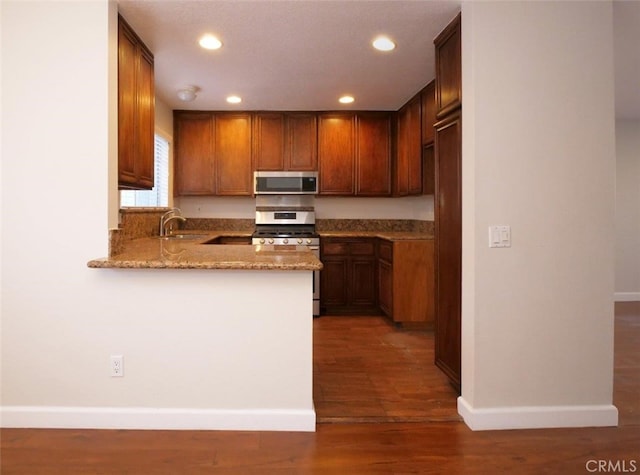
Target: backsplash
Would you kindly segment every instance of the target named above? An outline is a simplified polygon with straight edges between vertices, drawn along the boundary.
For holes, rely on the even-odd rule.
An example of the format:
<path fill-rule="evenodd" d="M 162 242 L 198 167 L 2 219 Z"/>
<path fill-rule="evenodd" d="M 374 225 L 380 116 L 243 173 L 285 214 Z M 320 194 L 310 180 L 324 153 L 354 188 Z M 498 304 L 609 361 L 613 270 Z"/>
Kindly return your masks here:
<path fill-rule="evenodd" d="M 316 230 L 320 232 L 327 231 L 376 231 L 399 232 L 417 232 L 430 234 L 432 235 L 434 231 L 434 221 L 406 220 L 376 219 L 316 219 Z"/>

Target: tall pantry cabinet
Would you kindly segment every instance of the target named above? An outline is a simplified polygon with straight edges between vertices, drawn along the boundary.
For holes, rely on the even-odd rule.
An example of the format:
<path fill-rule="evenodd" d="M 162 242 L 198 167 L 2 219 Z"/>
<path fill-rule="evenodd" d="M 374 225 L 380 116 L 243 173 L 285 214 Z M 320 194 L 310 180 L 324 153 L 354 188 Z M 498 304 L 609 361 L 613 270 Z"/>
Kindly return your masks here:
<path fill-rule="evenodd" d="M 435 159 L 435 261 L 436 268 L 435 297 L 435 363 L 449 378 L 452 384 L 460 390 L 461 380 L 461 284 L 462 248 L 461 153 L 462 124 L 461 113 L 462 101 L 461 90 L 461 19 L 459 15 L 446 27 L 434 41 L 436 54 L 436 90 Z"/>

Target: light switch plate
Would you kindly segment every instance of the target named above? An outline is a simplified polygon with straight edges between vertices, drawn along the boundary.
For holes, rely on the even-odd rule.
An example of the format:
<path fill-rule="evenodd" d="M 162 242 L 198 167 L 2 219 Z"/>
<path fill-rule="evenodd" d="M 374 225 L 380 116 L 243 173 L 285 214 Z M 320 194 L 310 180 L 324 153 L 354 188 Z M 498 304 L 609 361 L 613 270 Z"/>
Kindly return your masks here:
<path fill-rule="evenodd" d="M 500 248 L 511 247 L 511 230 L 509 225 L 493 225 L 489 227 L 489 248 Z"/>

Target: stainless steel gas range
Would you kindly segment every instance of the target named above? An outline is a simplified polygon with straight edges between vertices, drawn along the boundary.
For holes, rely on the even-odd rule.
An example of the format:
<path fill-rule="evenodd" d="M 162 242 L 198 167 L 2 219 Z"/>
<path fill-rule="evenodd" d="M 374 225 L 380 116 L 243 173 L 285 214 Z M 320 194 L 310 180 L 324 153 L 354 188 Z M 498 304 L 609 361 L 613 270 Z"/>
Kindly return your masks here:
<path fill-rule="evenodd" d="M 255 230 L 252 236 L 252 245 L 296 246 L 305 245 L 319 258 L 319 236 L 315 230 L 314 196 L 307 194 L 303 195 L 256 195 L 256 209 Z M 320 306 L 320 272 L 316 270 L 313 274 L 313 316 L 319 316 Z"/>

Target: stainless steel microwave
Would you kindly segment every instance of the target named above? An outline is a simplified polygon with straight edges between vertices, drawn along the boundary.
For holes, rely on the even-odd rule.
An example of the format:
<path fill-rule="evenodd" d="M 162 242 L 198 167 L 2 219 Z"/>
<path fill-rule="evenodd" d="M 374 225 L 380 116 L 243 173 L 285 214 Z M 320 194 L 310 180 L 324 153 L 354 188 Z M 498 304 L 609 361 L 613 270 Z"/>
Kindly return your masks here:
<path fill-rule="evenodd" d="M 318 172 L 314 171 L 254 171 L 254 192 L 257 195 L 272 194 L 318 194 Z"/>

